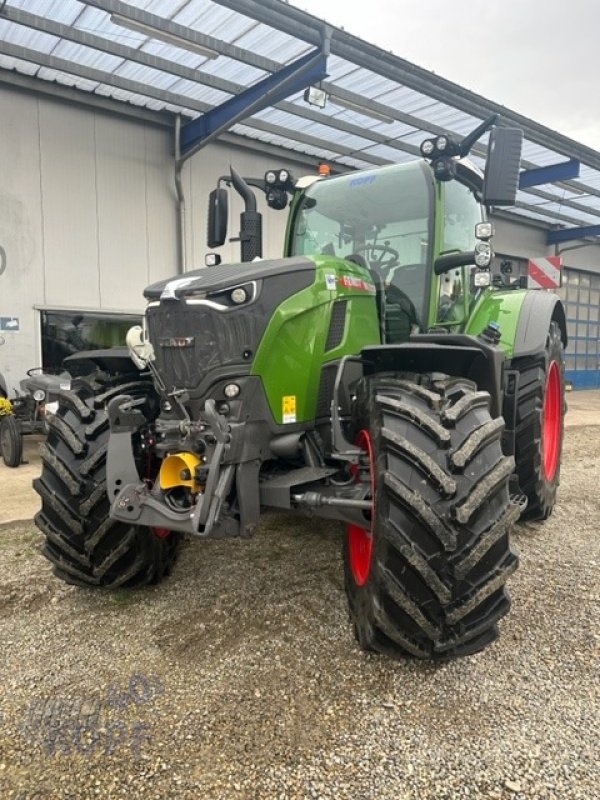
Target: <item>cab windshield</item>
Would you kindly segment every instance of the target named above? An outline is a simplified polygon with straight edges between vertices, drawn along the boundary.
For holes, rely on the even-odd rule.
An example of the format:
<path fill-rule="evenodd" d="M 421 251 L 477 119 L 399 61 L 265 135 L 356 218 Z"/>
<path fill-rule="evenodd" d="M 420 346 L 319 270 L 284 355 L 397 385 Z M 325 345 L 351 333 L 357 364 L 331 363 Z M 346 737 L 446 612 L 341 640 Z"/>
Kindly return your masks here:
<path fill-rule="evenodd" d="M 308 188 L 296 212 L 292 236 L 292 255 L 324 254 L 345 257 L 352 255 L 361 256 L 369 266 L 380 270 L 386 284 L 395 284 L 410 297 L 420 315 L 425 314 L 428 254 L 432 237 L 431 222 L 433 218 L 433 183 L 430 169 L 424 162 L 416 161 L 357 173 L 353 173 L 317 182 Z"/>

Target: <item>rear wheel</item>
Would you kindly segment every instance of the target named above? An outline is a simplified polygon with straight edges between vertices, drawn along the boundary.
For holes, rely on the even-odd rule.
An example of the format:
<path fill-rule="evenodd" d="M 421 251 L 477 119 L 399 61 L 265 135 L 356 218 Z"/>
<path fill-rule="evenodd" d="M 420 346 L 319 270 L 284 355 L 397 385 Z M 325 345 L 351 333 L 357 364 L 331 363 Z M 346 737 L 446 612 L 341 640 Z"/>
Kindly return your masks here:
<path fill-rule="evenodd" d="M 356 635 L 362 647 L 391 655 L 438 659 L 475 653 L 497 637 L 497 622 L 509 609 L 504 583 L 517 566 L 517 558 L 510 548 L 509 532 L 520 511 L 509 499 L 508 483 L 514 459 L 503 456 L 500 443 L 504 422 L 489 415 L 489 394 L 477 391 L 472 382 L 435 375 L 391 375 L 362 380 L 357 393 L 358 442 L 365 454 L 356 479 L 369 482 L 374 505 L 363 526 L 350 526 L 343 548 L 346 590 Z"/>
<path fill-rule="evenodd" d="M 555 322 L 551 322 L 545 352 L 537 356 L 514 360 L 512 367 L 519 370 L 519 392 L 517 402 L 515 453 L 516 469 L 521 489 L 529 501 L 523 516 L 527 519 L 542 520 L 548 518 L 554 508 L 560 476 L 560 467 L 564 429 L 565 400 L 563 347 L 559 325 Z"/>
<path fill-rule="evenodd" d="M 13 414 L 3 415 L 0 419 L 0 449 L 5 465 L 12 468 L 18 467 L 21 463 L 22 459 L 23 445 L 22 435 L 17 421 Z"/>
<path fill-rule="evenodd" d="M 181 534 L 139 526 L 132 526 L 112 520 L 109 515 L 110 506 L 106 488 L 106 457 L 109 434 L 109 428 L 105 405 L 112 397 L 121 394 L 147 399 L 143 409 L 150 420 L 154 413 L 154 392 L 151 384 L 137 380 L 130 383 L 112 383 L 101 387 L 82 382 L 71 391 L 61 393 L 57 413 L 49 419 L 49 435 L 41 450 L 42 476 L 33 483 L 42 500 L 42 508 L 34 520 L 47 539 L 42 553 L 52 562 L 56 576 L 71 584 L 114 588 L 139 586 L 158 582 L 169 572 L 176 556 Z"/>

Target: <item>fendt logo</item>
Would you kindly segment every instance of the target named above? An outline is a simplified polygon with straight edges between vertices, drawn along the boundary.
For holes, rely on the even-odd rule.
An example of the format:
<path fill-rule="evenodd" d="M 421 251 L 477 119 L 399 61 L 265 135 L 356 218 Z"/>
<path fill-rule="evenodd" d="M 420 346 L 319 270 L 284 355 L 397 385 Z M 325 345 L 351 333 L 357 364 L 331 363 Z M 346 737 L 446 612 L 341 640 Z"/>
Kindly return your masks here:
<path fill-rule="evenodd" d="M 168 337 L 160 339 L 159 343 L 161 347 L 178 348 L 193 347 L 195 342 L 195 337 L 190 336 L 188 337 Z"/>

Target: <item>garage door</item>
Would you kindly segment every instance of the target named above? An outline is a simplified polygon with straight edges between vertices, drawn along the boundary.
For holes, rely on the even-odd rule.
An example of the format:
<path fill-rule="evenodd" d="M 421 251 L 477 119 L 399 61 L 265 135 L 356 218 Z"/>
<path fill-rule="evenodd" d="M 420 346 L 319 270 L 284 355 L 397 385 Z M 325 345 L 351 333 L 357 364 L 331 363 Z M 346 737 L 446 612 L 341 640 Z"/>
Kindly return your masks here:
<path fill-rule="evenodd" d="M 575 388 L 600 388 L 600 359 L 599 346 L 600 332 L 599 328 L 600 318 L 600 275 L 579 270 L 565 269 L 563 277 L 563 286 L 560 292 L 565 302 L 569 342 L 566 354 L 566 378 L 571 380 Z"/>

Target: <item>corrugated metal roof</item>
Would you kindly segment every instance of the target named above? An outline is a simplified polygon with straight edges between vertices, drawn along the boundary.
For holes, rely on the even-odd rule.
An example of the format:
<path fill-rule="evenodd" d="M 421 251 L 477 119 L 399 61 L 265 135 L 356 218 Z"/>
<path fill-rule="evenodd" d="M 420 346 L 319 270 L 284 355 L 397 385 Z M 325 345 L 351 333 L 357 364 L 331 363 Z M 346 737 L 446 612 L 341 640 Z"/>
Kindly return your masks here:
<path fill-rule="evenodd" d="M 9 0 L 0 7 L 0 70 L 13 71 L 152 110 L 195 117 L 313 49 L 319 38 L 320 20 L 277 0 L 98 0 Z M 424 137 L 446 130 L 461 136 L 471 131 L 490 111 L 494 104 L 340 30 L 334 29 L 327 81 L 322 83 L 331 97 L 322 111 L 306 105 L 301 92 L 276 105 L 253 115 L 231 128 L 236 134 L 355 168 L 411 159 Z M 600 154 L 508 110 L 501 108 L 506 118 L 519 121 L 526 132 L 521 165 L 525 169 L 555 164 L 572 157 L 582 162 L 579 180 L 519 191 L 515 214 L 554 225 L 588 225 L 600 223 Z M 187 41 L 174 42 L 118 24 L 114 15 L 145 21 L 151 13 L 155 29 L 182 25 L 187 38 L 209 47 L 213 55 L 197 52 Z M 487 137 L 481 138 L 472 158 L 482 165 Z"/>

